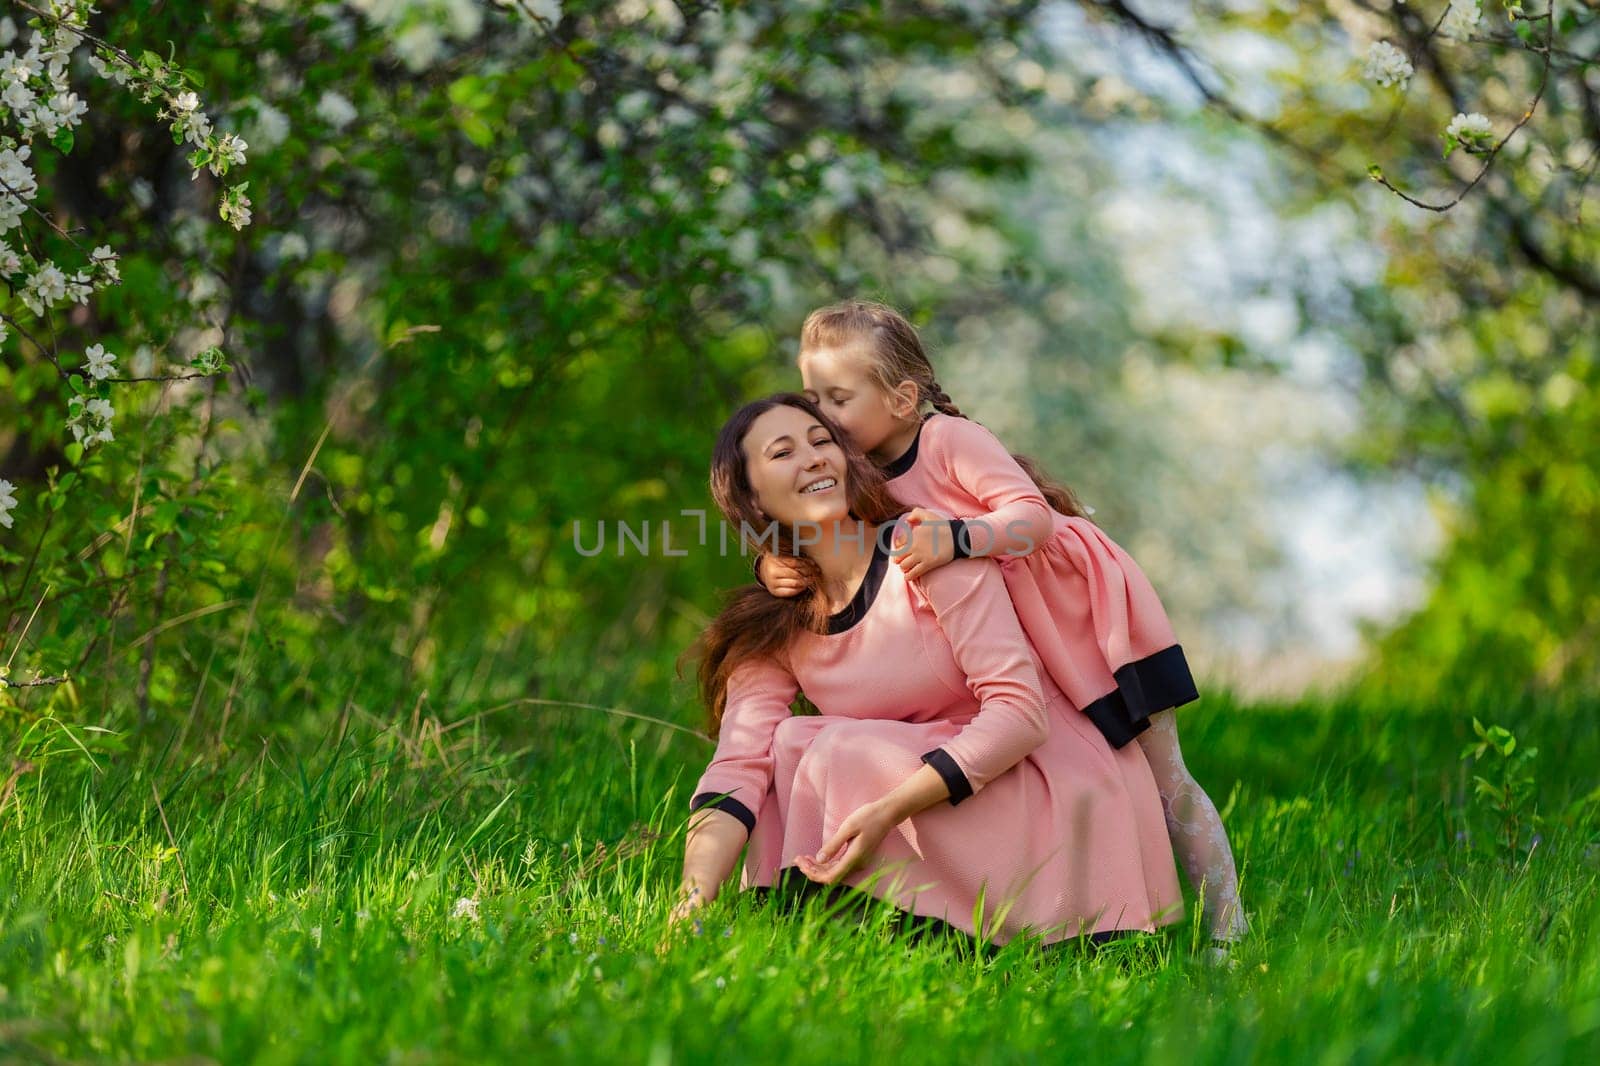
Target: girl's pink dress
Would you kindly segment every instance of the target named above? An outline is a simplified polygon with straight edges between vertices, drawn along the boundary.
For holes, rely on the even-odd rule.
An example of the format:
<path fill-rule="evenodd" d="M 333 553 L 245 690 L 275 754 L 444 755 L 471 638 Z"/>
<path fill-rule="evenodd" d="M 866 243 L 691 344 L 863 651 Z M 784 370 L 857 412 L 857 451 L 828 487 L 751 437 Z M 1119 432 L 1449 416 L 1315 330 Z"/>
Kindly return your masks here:
<path fill-rule="evenodd" d="M 1090 520 L 1061 515 L 1048 506 L 1038 488 L 991 431 L 968 419 L 935 413 L 927 417 L 909 451 L 884 469 L 891 491 L 901 502 L 930 509 L 960 520 L 962 545 L 998 560 L 1017 615 L 1046 672 L 1073 705 L 1087 715 L 1114 746 L 1121 747 L 1149 726 L 1149 715 L 1196 699 L 1198 695 L 1189 666 L 1156 592 L 1136 562 Z"/>
<path fill-rule="evenodd" d="M 885 526 L 868 573 L 850 606 L 832 618 L 828 634 L 803 634 L 787 649 L 786 662 L 752 659 L 733 671 L 716 754 L 696 786 L 691 808 L 716 806 L 738 817 L 751 832 L 741 886 L 771 886 L 799 854 L 813 855 L 850 813 L 894 789 L 927 762 L 944 777 L 953 798 L 902 822 L 849 882 L 914 914 L 941 919 L 969 933 L 1001 943 L 1028 929 L 1050 942 L 1085 933 L 1151 929 L 1181 916 L 1181 899 L 1156 784 L 1138 745 L 1115 751 L 1040 672 L 995 562 L 960 560 L 910 582 L 885 553 L 892 526 Z M 822 714 L 793 716 L 789 704 L 802 689 Z"/>

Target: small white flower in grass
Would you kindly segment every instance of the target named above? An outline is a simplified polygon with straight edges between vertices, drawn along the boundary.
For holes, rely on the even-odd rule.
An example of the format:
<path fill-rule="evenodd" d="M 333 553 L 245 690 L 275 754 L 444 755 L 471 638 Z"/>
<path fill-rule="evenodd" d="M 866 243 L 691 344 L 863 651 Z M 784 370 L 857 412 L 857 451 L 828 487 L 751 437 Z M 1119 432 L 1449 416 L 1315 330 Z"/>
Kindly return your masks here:
<path fill-rule="evenodd" d="M 475 898 L 461 897 L 455 902 L 451 914 L 452 919 L 476 922 L 480 920 L 479 903 Z"/>
<path fill-rule="evenodd" d="M 1452 0 L 1440 24 L 1438 33 L 1442 36 L 1463 41 L 1468 40 L 1481 18 L 1481 8 L 1479 0 Z"/>
<path fill-rule="evenodd" d="M 1481 113 L 1457 113 L 1446 129 L 1445 138 L 1447 144 L 1446 157 L 1459 146 L 1469 151 L 1486 150 L 1493 137 L 1493 130 L 1489 119 Z"/>
<path fill-rule="evenodd" d="M 357 110 L 347 98 L 333 90 L 322 93 L 316 108 L 317 116 L 336 130 L 342 130 L 359 117 Z"/>
<path fill-rule="evenodd" d="M 1387 41 L 1377 41 L 1369 48 L 1364 74 L 1367 79 L 1375 81 L 1381 86 L 1386 87 L 1398 85 L 1403 88 L 1414 72 L 1412 64 L 1402 51 Z"/>
<path fill-rule="evenodd" d="M 13 493 L 15 489 L 14 484 L 7 480 L 0 479 L 0 525 L 8 529 L 13 527 L 12 511 L 16 508 L 18 502 Z"/>
<path fill-rule="evenodd" d="M 107 352 L 101 344 L 94 344 L 85 350 L 86 362 L 86 368 L 92 378 L 97 381 L 104 380 L 112 376 L 115 372 L 117 358 L 114 353 Z"/>
<path fill-rule="evenodd" d="M 311 927 L 310 934 L 312 940 L 315 946 L 320 947 L 322 943 L 322 928 L 320 925 Z"/>

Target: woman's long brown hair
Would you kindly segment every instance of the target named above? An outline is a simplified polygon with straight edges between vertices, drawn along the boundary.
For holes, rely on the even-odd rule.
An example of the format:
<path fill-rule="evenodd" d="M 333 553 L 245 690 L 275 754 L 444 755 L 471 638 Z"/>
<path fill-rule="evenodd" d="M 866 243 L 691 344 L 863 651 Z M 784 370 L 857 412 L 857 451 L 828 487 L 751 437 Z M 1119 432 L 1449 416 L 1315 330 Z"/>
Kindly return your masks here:
<path fill-rule="evenodd" d="M 726 705 L 727 683 L 738 665 L 763 655 L 781 662 L 793 640 L 803 632 L 825 633 L 828 615 L 826 598 L 820 593 L 821 573 L 816 564 L 795 547 L 792 527 L 777 526 L 777 552 L 797 558 L 808 577 L 808 591 L 790 598 L 775 597 L 756 583 L 733 589 L 718 614 L 684 656 L 699 655 L 698 683 L 709 715 L 708 734 L 717 737 Z M 770 409 L 785 405 L 800 409 L 820 423 L 844 452 L 844 477 L 850 514 L 872 527 L 891 521 L 910 510 L 889 492 L 883 474 L 811 400 L 799 393 L 781 393 L 747 404 L 734 413 L 720 431 L 714 447 L 710 475 L 711 494 L 725 521 L 739 530 L 742 543 L 766 531 L 770 521 L 761 513 L 748 477 L 744 441 L 753 423 Z"/>
<path fill-rule="evenodd" d="M 932 364 L 913 325 L 902 314 L 883 304 L 865 300 L 848 300 L 812 311 L 801 328 L 801 353 L 820 347 L 838 347 L 857 341 L 866 341 L 872 355 L 869 372 L 885 392 L 890 392 L 903 381 L 910 380 L 917 384 L 919 400 L 928 401 L 937 412 L 959 418 L 966 418 L 937 381 Z M 1048 477 L 1033 459 L 1013 452 L 1012 457 L 1039 489 L 1048 504 L 1055 510 L 1070 517 L 1087 517 L 1086 511 L 1071 489 Z"/>

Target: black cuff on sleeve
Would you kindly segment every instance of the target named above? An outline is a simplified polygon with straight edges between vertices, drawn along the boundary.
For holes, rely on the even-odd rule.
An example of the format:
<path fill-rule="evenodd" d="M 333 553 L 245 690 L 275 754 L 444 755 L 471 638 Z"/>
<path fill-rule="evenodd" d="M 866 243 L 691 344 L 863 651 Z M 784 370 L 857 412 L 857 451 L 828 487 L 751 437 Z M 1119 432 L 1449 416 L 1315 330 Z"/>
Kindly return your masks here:
<path fill-rule="evenodd" d="M 705 807 L 710 807 L 720 810 L 737 818 L 745 827 L 748 833 L 753 833 L 756 823 L 756 816 L 745 805 L 729 796 L 708 792 L 697 794 L 691 801 L 690 807 L 691 813 Z"/>
<path fill-rule="evenodd" d="M 970 537 L 966 532 L 966 521 L 961 519 L 950 519 L 949 524 L 949 531 L 954 538 L 955 550 L 954 559 L 962 559 L 971 557 L 970 549 L 971 545 Z"/>
<path fill-rule="evenodd" d="M 955 805 L 974 793 L 970 783 L 965 773 L 950 755 L 942 747 L 921 755 L 922 762 L 933 767 L 944 781 L 950 793 L 950 804 Z"/>

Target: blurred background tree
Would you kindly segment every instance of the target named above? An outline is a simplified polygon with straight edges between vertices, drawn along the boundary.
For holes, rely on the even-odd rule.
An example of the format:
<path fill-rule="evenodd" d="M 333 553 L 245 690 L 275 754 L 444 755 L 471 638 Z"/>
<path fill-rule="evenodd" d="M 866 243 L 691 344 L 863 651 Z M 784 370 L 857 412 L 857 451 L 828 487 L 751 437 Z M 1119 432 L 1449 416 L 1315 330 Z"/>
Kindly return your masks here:
<path fill-rule="evenodd" d="M 142 385 L 70 494 L 49 493 L 50 470 L 68 471 L 61 404 L 13 337 L 0 360 L 0 475 L 21 486 L 14 527 L 0 541 L 0 603 L 12 665 L 90 682 L 11 694 L 35 709 L 77 699 L 231 742 L 250 732 L 309 729 L 350 705 L 379 714 L 530 698 L 636 705 L 695 721 L 671 663 L 746 563 L 692 545 L 713 431 L 739 401 L 794 383 L 794 335 L 807 309 L 846 294 L 878 295 L 913 312 L 958 403 L 1077 488 L 1155 576 L 1196 646 L 1272 653 L 1317 640 L 1316 605 L 1352 577 L 1296 569 L 1320 485 L 1356 485 L 1358 505 L 1395 486 L 1430 486 L 1446 534 L 1421 611 L 1381 639 L 1373 677 L 1400 690 L 1593 680 L 1598 567 L 1585 550 L 1596 507 L 1592 233 L 1580 215 L 1595 152 L 1592 10 L 1438 29 L 1448 6 L 1029 3 L 762 4 L 369 2 L 103 4 L 91 28 L 130 51 L 175 49 L 224 125 L 248 140 L 255 224 L 241 234 L 198 223 L 215 206 L 195 189 L 181 151 L 129 101 L 93 110 L 71 153 L 40 167 L 41 203 L 90 237 L 128 248 L 121 287 L 69 322 L 74 345 L 102 340 L 148 365 L 222 346 L 235 368 L 226 379 Z M 1463 199 L 1442 213 L 1414 207 L 1369 179 L 1368 165 L 1415 197 L 1446 201 L 1476 176 L 1493 142 L 1439 158 L 1455 112 L 1484 110 L 1504 136 L 1538 94 L 1539 106 Z M 1362 78 L 1371 43 L 1386 37 L 1415 71 L 1400 87 Z M 651 528 L 651 554 L 619 553 L 616 522 Z M 574 549 L 574 524 L 589 545 L 602 523 L 613 536 L 593 559 Z M 1355 545 L 1397 551 L 1401 529 Z M 688 555 L 663 554 L 661 522 Z M 1397 571 L 1377 570 L 1389 609 Z"/>

